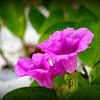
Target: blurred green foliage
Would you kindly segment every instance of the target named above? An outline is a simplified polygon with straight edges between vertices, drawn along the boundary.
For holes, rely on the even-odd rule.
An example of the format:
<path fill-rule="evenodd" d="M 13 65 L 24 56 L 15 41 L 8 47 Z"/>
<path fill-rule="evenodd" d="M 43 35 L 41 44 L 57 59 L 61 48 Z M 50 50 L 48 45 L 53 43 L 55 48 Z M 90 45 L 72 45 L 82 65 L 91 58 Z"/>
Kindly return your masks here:
<path fill-rule="evenodd" d="M 86 86 L 88 87 L 84 87 L 80 88 L 71 94 L 71 95 L 68 100 L 99 100 L 100 98 L 100 86 Z"/>
<path fill-rule="evenodd" d="M 100 77 L 100 59 L 96 64 L 94 68 L 91 70 L 90 75 L 91 80 L 93 80 L 99 77 Z"/>
<path fill-rule="evenodd" d="M 17 36 L 22 38 L 25 32 L 26 26 L 26 21 L 25 17 L 24 6 L 22 2 L 23 1 L 19 1 L 15 0 L 17 1 L 13 0 L 14 1 L 3 0 L 5 1 L 0 1 L 0 14 L 3 21 L 3 22 L 13 34 Z"/>

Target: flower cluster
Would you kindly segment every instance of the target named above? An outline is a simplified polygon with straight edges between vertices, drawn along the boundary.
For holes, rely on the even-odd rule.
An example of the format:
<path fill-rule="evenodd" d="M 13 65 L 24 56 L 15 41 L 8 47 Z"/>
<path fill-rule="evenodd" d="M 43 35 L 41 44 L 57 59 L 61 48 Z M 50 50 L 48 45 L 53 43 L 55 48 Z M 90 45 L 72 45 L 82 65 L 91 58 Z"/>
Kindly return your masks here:
<path fill-rule="evenodd" d="M 75 30 L 72 28 L 68 28 L 62 31 L 57 31 L 49 37 L 50 38 L 37 46 L 43 49 L 42 50 L 46 52 L 45 54 L 39 54 L 41 53 L 33 54 L 32 59 L 25 57 L 21 59 L 20 58 L 15 66 L 16 71 L 17 75 L 17 77 L 27 76 L 31 76 L 32 77 L 38 81 L 40 85 L 45 87 L 52 88 L 53 86 L 53 79 L 58 75 L 60 76 L 66 72 L 70 73 L 74 72 L 77 68 L 77 56 L 78 52 L 84 51 L 85 50 L 89 47 L 88 44 L 90 44 L 94 35 L 92 34 L 94 33 L 90 32 L 87 28 L 82 28 Z M 49 59 L 50 57 L 52 60 L 52 65 L 50 64 Z"/>

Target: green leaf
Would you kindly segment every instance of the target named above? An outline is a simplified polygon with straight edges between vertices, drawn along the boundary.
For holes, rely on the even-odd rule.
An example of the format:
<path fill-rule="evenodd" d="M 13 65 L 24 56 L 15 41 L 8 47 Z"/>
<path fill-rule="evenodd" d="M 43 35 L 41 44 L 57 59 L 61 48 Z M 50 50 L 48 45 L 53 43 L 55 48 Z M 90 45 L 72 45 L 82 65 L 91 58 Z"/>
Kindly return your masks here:
<path fill-rule="evenodd" d="M 63 4 L 64 6 L 63 2 L 64 4 L 64 0 L 48 0 L 50 1 L 47 0 L 48 4 L 47 3 L 48 8 L 47 8 L 50 12 L 55 9 L 62 9 L 63 11 Z"/>
<path fill-rule="evenodd" d="M 44 32 L 48 29 L 54 24 L 58 22 L 60 22 L 64 20 L 64 14 L 62 10 L 58 8 L 59 9 L 53 9 L 50 14 L 49 16 L 42 25 L 42 26 L 39 32 L 41 34 L 46 33 Z"/>
<path fill-rule="evenodd" d="M 66 11 L 66 13 L 69 15 L 66 16 L 66 20 L 69 21 L 79 22 L 79 17 L 78 10 L 77 9 L 73 9 L 71 5 L 67 4 L 65 5 L 64 6 L 64 7 Z"/>
<path fill-rule="evenodd" d="M 38 0 L 28 0 L 27 5 L 31 8 L 38 8 L 36 7 L 40 5 L 40 4 Z"/>
<path fill-rule="evenodd" d="M 65 7 L 67 14 L 68 12 L 68 17 L 66 19 L 70 21 L 78 22 L 82 20 L 83 18 L 90 17 L 91 19 L 91 17 L 95 19 L 96 20 L 100 19 L 92 12 L 90 11 L 92 10 L 90 10 L 83 5 L 80 5 L 78 9 L 75 9 L 70 6 L 72 5 L 68 5 L 66 6 Z"/>
<path fill-rule="evenodd" d="M 79 56 L 80 60 L 82 60 L 83 63 L 91 67 L 92 67 L 97 63 L 100 58 L 100 51 L 99 53 L 100 49 L 100 46 L 99 48 L 100 42 L 100 33 L 99 35 L 100 31 L 99 33 L 100 29 L 100 22 L 95 21 L 91 18 L 86 18 L 82 20 L 76 25 L 76 29 L 82 28 L 86 27 L 84 28 L 87 28 L 94 33 L 94 37 L 91 44 L 88 45 L 92 48 L 89 48 L 82 52 L 78 53 L 78 58 Z"/>
<path fill-rule="evenodd" d="M 43 35 L 41 35 L 41 37 L 39 39 L 39 43 L 41 43 L 50 38 L 48 37 L 53 33 L 47 33 Z"/>
<path fill-rule="evenodd" d="M 53 33 L 56 31 L 61 31 L 67 28 L 68 27 L 76 27 L 74 26 L 78 23 L 73 22 L 69 22 L 64 21 L 60 22 L 54 24 L 46 30 L 44 34 L 52 32 Z"/>
<path fill-rule="evenodd" d="M 43 23 L 46 18 L 44 17 L 42 13 L 40 13 L 37 9 L 33 8 L 35 9 L 31 9 L 29 12 L 29 18 L 32 25 L 39 34 L 39 31 Z"/>
<path fill-rule="evenodd" d="M 91 81 L 90 85 L 100 85 L 100 76 L 98 77 L 92 81 Z"/>
<path fill-rule="evenodd" d="M 39 86 L 40 86 L 38 82 L 34 79 L 35 80 L 31 83 L 30 87 Z"/>
<path fill-rule="evenodd" d="M 47 88 L 38 86 L 39 87 L 25 87 L 17 89 L 14 90 L 8 93 L 4 96 L 2 100 L 56 100 L 57 99 L 56 96 L 55 92 L 54 92 L 51 90 Z"/>
<path fill-rule="evenodd" d="M 80 88 L 71 94 L 71 95 L 68 100 L 99 100 L 100 98 L 100 86 L 87 86 L 89 87 L 84 87 Z"/>
<path fill-rule="evenodd" d="M 96 19 L 94 20 L 99 20 L 99 18 L 92 12 L 90 11 L 92 10 L 90 10 L 83 5 L 81 5 L 78 10 L 80 19 L 82 19 L 88 17 Z"/>
<path fill-rule="evenodd" d="M 78 87 L 83 87 L 88 85 L 88 81 L 85 79 L 83 77 L 79 72 L 78 74 Z"/>
<path fill-rule="evenodd" d="M 95 66 L 91 71 L 89 75 L 91 78 L 92 79 L 96 79 L 94 78 L 100 77 L 100 59 L 97 64 Z"/>
<path fill-rule="evenodd" d="M 54 79 L 54 87 L 56 87 L 60 84 L 65 85 L 67 84 L 65 80 L 64 79 L 64 74 L 60 76 L 57 75 Z"/>
<path fill-rule="evenodd" d="M 23 38 L 23 36 L 25 32 L 26 26 L 26 22 L 24 10 L 24 7 L 21 1 L 18 1 L 16 6 L 16 2 L 11 2 L 13 1 L 7 2 L 8 1 L 3 1 L 1 2 L 0 3 L 0 11 L 1 17 L 3 21 L 3 22 L 8 28 L 15 36 L 19 36 L 19 37 Z"/>
<path fill-rule="evenodd" d="M 85 1 L 81 0 L 80 3 L 84 4 L 87 8 L 91 10 L 93 13 L 99 17 L 100 17 L 100 1 L 96 0 L 83 0 Z"/>
<path fill-rule="evenodd" d="M 52 0 L 43 0 L 41 1 L 43 5 L 43 6 L 47 8 L 48 10 L 50 5 L 50 4 Z"/>
<path fill-rule="evenodd" d="M 63 22 L 59 22 L 54 24 L 46 30 L 44 34 L 40 37 L 39 42 L 40 43 L 41 43 L 45 40 L 50 38 L 48 37 L 56 31 L 62 31 L 62 30 L 67 28 L 68 27 L 75 27 L 76 23 L 75 22 L 71 22 L 61 21 Z"/>

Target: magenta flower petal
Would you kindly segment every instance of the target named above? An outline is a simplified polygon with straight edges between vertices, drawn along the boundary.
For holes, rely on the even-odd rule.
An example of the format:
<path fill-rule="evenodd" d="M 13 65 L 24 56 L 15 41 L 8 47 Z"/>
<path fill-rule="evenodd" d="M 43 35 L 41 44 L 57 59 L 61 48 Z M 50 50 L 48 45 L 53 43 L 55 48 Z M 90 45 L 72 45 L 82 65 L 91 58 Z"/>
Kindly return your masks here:
<path fill-rule="evenodd" d="M 43 41 L 45 42 L 40 44 L 37 46 L 43 49 L 41 50 L 44 50 L 46 52 L 51 53 L 51 52 L 55 54 L 62 54 L 63 52 L 62 44 L 61 39 L 61 31 L 58 31 L 54 33 L 54 34 L 50 36 L 50 40 Z"/>
<path fill-rule="evenodd" d="M 60 71 L 61 73 L 59 73 L 58 72 L 59 77 L 60 75 L 61 74 L 61 76 L 63 71 L 63 75 L 65 72 L 64 71 L 68 71 L 66 72 L 70 73 L 74 72 L 77 68 L 77 53 L 72 53 L 74 54 L 66 55 L 68 54 L 64 55 L 60 55 L 53 57 L 54 62 L 55 60 L 54 65 L 56 69 L 63 69 Z M 60 65 L 61 68 L 59 68 Z M 66 70 L 64 70 L 64 69 L 65 69 Z"/>
<path fill-rule="evenodd" d="M 15 66 L 16 71 L 17 75 L 16 73 L 17 77 L 23 76 L 24 74 L 24 73 L 28 72 L 26 71 L 30 69 L 31 70 L 35 69 L 35 65 L 33 64 L 32 59 L 25 57 L 23 59 L 19 59 L 16 65 Z"/>
<path fill-rule="evenodd" d="M 62 31 L 56 31 L 55 33 L 49 36 L 50 40 L 56 41 L 60 42 L 62 37 L 61 38 Z"/>
<path fill-rule="evenodd" d="M 63 54 L 68 54 L 73 53 L 74 47 L 76 42 L 73 36 L 75 31 L 73 28 L 68 28 L 62 31 L 62 33 L 61 38 L 62 36 L 62 42 L 63 50 Z"/>
<path fill-rule="evenodd" d="M 76 50 L 79 52 L 86 50 L 89 46 L 87 45 L 90 44 L 93 38 L 94 34 L 88 30 L 86 29 L 84 30 L 87 30 L 87 33 L 83 35 L 83 36 L 77 43 Z M 79 32 L 82 30 L 84 29 L 80 29 Z M 78 31 L 77 29 L 76 33 Z"/>
<path fill-rule="evenodd" d="M 65 70 L 69 73 L 70 73 L 74 72 L 77 68 L 77 54 L 73 54 L 75 55 L 70 55 L 67 61 L 66 59 L 61 60 L 62 63 L 65 68 Z"/>
<path fill-rule="evenodd" d="M 60 76 L 64 74 L 65 74 L 66 71 L 64 67 L 63 66 L 62 62 L 58 61 L 60 62 L 54 62 L 54 66 L 53 64 L 55 76 L 55 78 L 58 74 Z"/>
<path fill-rule="evenodd" d="M 69 54 L 77 51 L 78 49 L 78 53 L 81 46 L 81 51 L 83 51 L 88 48 L 88 44 L 90 44 L 94 35 L 92 34 L 94 33 L 90 32 L 87 28 L 81 28 L 75 31 L 73 28 L 68 28 L 62 31 L 62 38 L 63 52 L 65 54 Z M 85 49 L 82 49 L 83 48 Z"/>
<path fill-rule="evenodd" d="M 42 69 L 38 69 L 34 70 L 29 71 L 31 70 L 29 70 L 25 76 L 30 76 L 37 80 L 40 85 L 44 87 L 47 87 L 51 89 L 53 88 L 53 84 L 54 74 L 49 72 L 50 71 L 45 71 Z"/>
<path fill-rule="evenodd" d="M 34 63 L 37 69 L 41 69 L 41 66 L 42 62 L 41 62 L 43 58 L 43 54 L 37 53 L 39 54 L 33 54 L 32 59 L 32 60 Z"/>
<path fill-rule="evenodd" d="M 16 72 L 16 76 L 19 77 L 24 75 L 25 72 L 26 74 L 26 71 L 17 64 L 15 66 Z"/>
<path fill-rule="evenodd" d="M 92 34 L 94 33 L 90 32 L 87 28 L 82 28 L 75 30 L 72 28 L 68 28 L 62 31 L 58 31 L 53 34 L 49 37 L 49 40 L 47 40 L 37 46 L 43 49 L 41 50 L 43 50 L 48 53 L 52 53 L 56 55 L 52 58 L 55 63 L 53 63 L 54 65 L 54 67 L 57 75 L 57 71 L 59 76 L 60 75 L 63 73 L 62 72 L 64 72 L 64 67 L 66 71 L 70 73 L 74 72 L 77 68 L 77 53 L 85 50 L 89 47 L 88 44 L 90 44 L 94 35 Z M 59 65 L 62 66 L 60 70 L 59 68 Z M 59 73 L 61 72 L 61 74 Z"/>
<path fill-rule="evenodd" d="M 42 54 L 38 53 L 37 54 L 33 54 L 32 59 L 24 57 L 25 58 L 19 59 L 19 60 L 15 66 L 16 71 L 17 75 L 17 77 L 27 76 L 31 76 L 32 77 L 38 81 L 40 85 L 45 87 L 52 88 L 53 86 L 54 73 L 53 66 L 51 66 L 48 59 L 52 56 L 51 55 L 44 53 L 46 54 Z"/>

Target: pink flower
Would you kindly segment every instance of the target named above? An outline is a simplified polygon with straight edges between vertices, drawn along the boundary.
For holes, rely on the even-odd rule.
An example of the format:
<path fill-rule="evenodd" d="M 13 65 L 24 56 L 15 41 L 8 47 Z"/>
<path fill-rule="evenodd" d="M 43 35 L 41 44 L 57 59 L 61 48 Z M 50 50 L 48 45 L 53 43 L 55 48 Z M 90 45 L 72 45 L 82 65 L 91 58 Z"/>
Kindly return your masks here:
<path fill-rule="evenodd" d="M 48 59 L 50 58 L 50 55 L 46 53 L 44 54 L 36 53 L 38 54 L 33 54 L 32 59 L 25 57 L 21 59 L 20 58 L 15 66 L 16 71 L 17 75 L 17 77 L 28 76 L 30 76 L 37 80 L 41 86 L 47 87 L 51 89 L 52 87 L 53 89 L 53 85 L 54 73 L 53 68 L 49 63 Z"/>
<path fill-rule="evenodd" d="M 37 46 L 43 49 L 41 50 L 43 50 L 48 53 L 51 53 L 55 55 L 52 59 L 53 60 L 54 68 L 56 72 L 56 74 L 61 75 L 64 73 L 64 69 L 65 70 L 70 73 L 74 72 L 77 68 L 77 56 L 78 52 L 84 51 L 85 50 L 89 47 L 88 44 L 90 44 L 94 35 L 92 34 L 94 33 L 90 32 L 87 28 L 81 28 L 76 30 L 76 31 L 72 28 L 68 28 L 62 31 L 57 31 L 49 37 L 49 40 L 47 40 Z"/>

